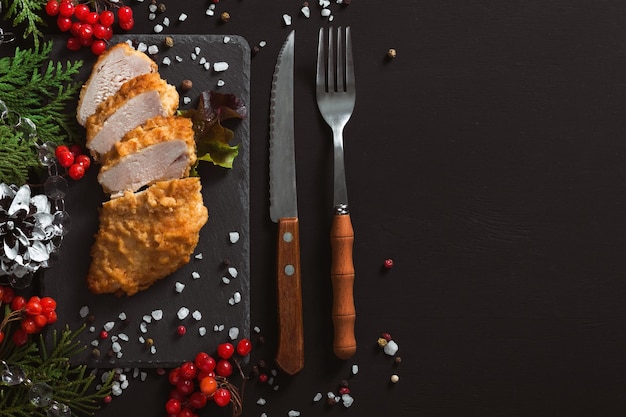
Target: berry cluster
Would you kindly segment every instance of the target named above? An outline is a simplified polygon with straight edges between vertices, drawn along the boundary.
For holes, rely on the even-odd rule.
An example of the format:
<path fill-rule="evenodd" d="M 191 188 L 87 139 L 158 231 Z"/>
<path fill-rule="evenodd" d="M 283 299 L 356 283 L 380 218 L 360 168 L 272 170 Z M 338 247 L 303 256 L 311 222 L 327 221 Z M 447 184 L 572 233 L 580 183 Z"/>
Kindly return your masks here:
<path fill-rule="evenodd" d="M 241 407 L 241 400 L 238 390 L 227 379 L 232 375 L 235 366 L 239 367 L 239 363 L 235 357 L 235 353 L 242 358 L 249 355 L 252 349 L 252 345 L 250 341 L 244 338 L 239 341 L 236 346 L 228 342 L 220 344 L 217 349 L 217 359 L 204 352 L 199 352 L 193 361 L 185 362 L 180 366 L 171 370 L 168 375 L 168 380 L 175 388 L 171 391 L 165 407 L 168 417 L 197 417 L 195 410 L 203 409 L 210 401 L 223 408 L 232 402 L 235 407 Z"/>
<path fill-rule="evenodd" d="M 108 41 L 112 38 L 116 14 L 110 10 L 97 11 L 100 2 L 95 2 L 96 10 L 92 10 L 89 5 L 95 1 L 81 3 L 77 0 L 48 0 L 45 7 L 46 12 L 49 16 L 57 17 L 56 23 L 61 32 L 69 32 L 71 36 L 67 39 L 66 46 L 69 50 L 76 51 L 88 46 L 95 55 L 100 55 L 106 50 Z M 122 6 L 117 9 L 117 16 L 118 26 L 125 31 L 131 30 L 134 26 L 133 10 L 127 6 Z"/>
<path fill-rule="evenodd" d="M 81 179 L 85 174 L 91 163 L 90 157 L 83 153 L 81 147 L 77 145 L 73 145 L 69 147 L 65 145 L 61 145 L 55 148 L 55 156 L 59 164 L 63 167 L 67 169 L 68 174 L 72 179 L 77 180 Z"/>
<path fill-rule="evenodd" d="M 17 346 L 23 346 L 28 340 L 28 335 L 38 333 L 47 325 L 57 321 L 56 302 L 52 297 L 44 297 L 32 296 L 27 299 L 23 296 L 17 295 L 11 287 L 0 286 L 0 305 L 5 303 L 8 307 L 5 312 L 5 316 L 0 325 L 0 344 L 5 339 L 5 330 L 8 323 L 15 321 L 19 321 L 20 327 L 13 332 L 12 339 L 13 343 Z"/>

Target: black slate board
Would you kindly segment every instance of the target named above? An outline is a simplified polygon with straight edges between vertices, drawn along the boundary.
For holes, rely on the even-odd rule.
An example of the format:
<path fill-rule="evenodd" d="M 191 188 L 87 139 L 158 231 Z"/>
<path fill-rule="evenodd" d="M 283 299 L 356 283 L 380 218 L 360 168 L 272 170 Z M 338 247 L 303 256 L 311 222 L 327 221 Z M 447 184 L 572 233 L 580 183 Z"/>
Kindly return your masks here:
<path fill-rule="evenodd" d="M 199 170 L 204 201 L 209 211 L 209 220 L 200 233 L 200 240 L 194 255 L 201 254 L 202 260 L 193 256 L 188 264 L 146 290 L 131 297 L 91 294 L 86 285 L 86 276 L 91 260 L 89 253 L 98 227 L 98 209 L 107 198 L 96 180 L 98 166 L 94 164 L 83 180 L 71 182 L 65 206 L 72 219 L 72 230 L 65 238 L 61 249 L 59 262 L 45 271 L 42 292 L 58 300 L 56 330 L 68 325 L 75 330 L 87 322 L 87 329 L 80 335 L 80 342 L 88 347 L 84 352 L 71 358 L 76 363 L 83 363 L 93 367 L 171 367 L 193 358 L 198 351 L 214 352 L 217 345 L 230 339 L 229 328 L 239 329 L 238 339 L 250 336 L 249 200 L 249 118 L 229 124 L 224 123 L 236 133 L 230 144 L 240 144 L 240 151 L 232 169 L 221 168 L 202 161 Z M 165 35 L 126 35 L 114 37 L 111 44 L 131 40 L 134 44 L 157 45 L 160 51 L 153 57 L 158 64 L 161 76 L 177 88 L 184 79 L 192 80 L 193 88 L 187 92 L 180 91 L 182 109 L 195 107 L 200 93 L 208 89 L 235 94 L 248 106 L 250 77 L 250 50 L 246 41 L 239 36 L 195 35 L 169 35 L 175 40 L 172 49 L 164 46 Z M 229 68 L 222 72 L 207 70 L 200 62 L 203 57 L 210 63 L 221 61 L 229 63 Z M 163 319 L 146 323 L 147 332 L 141 331 L 142 321 L 155 310 L 163 310 Z M 80 77 L 86 80 L 96 59 L 84 54 L 86 60 Z M 56 47 L 55 55 L 61 60 L 77 58 L 71 53 Z M 99 340 L 99 333 L 107 322 L 115 323 L 105 340 Z M 189 317 L 181 321 L 176 315 L 181 306 L 190 309 Z M 239 242 L 231 243 L 228 236 L 231 231 L 239 232 Z M 228 273 L 227 264 L 237 269 L 237 276 L 233 279 Z M 242 300 L 232 306 L 229 302 L 237 291 Z M 187 333 L 183 336 L 177 335 L 177 326 L 186 325 Z M 120 354 L 111 354 L 115 339 L 121 347 Z M 176 281 L 186 285 L 180 294 L 175 290 Z M 140 341 L 153 339 L 154 351 Z M 86 306 L 90 314 L 84 319 L 79 312 Z M 203 316 L 195 321 L 191 313 L 197 310 Z M 166 56 L 171 60 L 170 66 L 161 64 Z M 223 275 L 231 278 L 229 285 L 222 282 Z M 97 359 L 92 352 L 97 345 L 100 355 Z M 206 328 L 206 335 L 200 336 L 199 327 Z M 118 317 L 122 311 L 127 318 L 124 322 Z M 224 80 L 224 86 L 217 87 L 218 80 Z M 223 330 L 215 332 L 215 326 L 223 326 Z M 60 39 L 54 43 L 61 46 L 65 41 Z M 192 276 L 195 271 L 201 276 L 196 279 Z M 185 103 L 183 97 L 189 97 L 191 102 Z M 191 55 L 199 50 L 194 61 Z"/>

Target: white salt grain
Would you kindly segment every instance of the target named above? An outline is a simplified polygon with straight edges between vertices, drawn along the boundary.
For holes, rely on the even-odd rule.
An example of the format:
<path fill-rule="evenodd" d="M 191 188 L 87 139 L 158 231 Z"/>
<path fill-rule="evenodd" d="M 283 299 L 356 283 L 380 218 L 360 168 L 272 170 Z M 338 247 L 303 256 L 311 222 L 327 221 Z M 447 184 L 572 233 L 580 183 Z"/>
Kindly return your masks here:
<path fill-rule="evenodd" d="M 177 315 L 178 319 L 180 320 L 184 320 L 189 314 L 189 309 L 185 307 L 182 307 L 178 310 Z"/>
<path fill-rule="evenodd" d="M 227 62 L 220 61 L 222 62 L 218 62 L 214 63 L 213 67 L 214 71 L 219 72 L 221 72 L 227 70 L 229 66 Z"/>
<path fill-rule="evenodd" d="M 140 344 L 145 344 L 145 338 L 143 336 L 139 336 L 138 340 Z"/>
<path fill-rule="evenodd" d="M 229 43 L 231 39 L 229 36 L 224 36 L 223 41 L 225 43 Z"/>
<path fill-rule="evenodd" d="M 157 10 L 157 6 L 156 4 L 152 4 L 149 6 L 149 10 L 151 13 L 155 13 Z"/>
<path fill-rule="evenodd" d="M 187 19 L 187 15 L 185 13 L 181 13 L 179 16 L 178 20 L 181 22 L 185 21 Z"/>
<path fill-rule="evenodd" d="M 162 64 L 166 66 L 169 66 L 171 63 L 171 59 L 168 57 L 164 57 L 162 61 Z"/>
<path fill-rule="evenodd" d="M 89 312 L 89 308 L 88 306 L 84 306 L 80 308 L 79 313 L 79 314 L 81 318 L 85 318 L 88 316 Z"/>
<path fill-rule="evenodd" d="M 196 46 L 194 49 L 195 54 L 198 55 L 199 55 L 201 51 L 200 47 Z"/>
<path fill-rule="evenodd" d="M 218 328 L 219 331 L 223 331 L 225 329 L 225 325 L 221 324 L 220 324 Z"/>
<path fill-rule="evenodd" d="M 156 14 L 154 13 L 149 13 L 148 18 L 151 22 L 152 21 L 156 19 Z"/>
<path fill-rule="evenodd" d="M 199 335 L 201 336 L 205 336 L 207 331 L 205 327 L 200 327 L 198 330 Z"/>
<path fill-rule="evenodd" d="M 218 86 L 216 87 L 221 87 L 225 85 L 225 81 L 221 79 L 219 79 L 216 84 Z"/>
<path fill-rule="evenodd" d="M 342 402 L 344 406 L 344 407 L 348 408 L 349 407 L 353 404 L 354 400 L 353 397 L 348 394 L 343 394 L 341 397 Z"/>
<path fill-rule="evenodd" d="M 358 365 L 354 364 L 353 366 L 352 364 L 352 374 L 355 375 L 358 373 L 359 369 Z"/>
<path fill-rule="evenodd" d="M 103 327 L 104 330 L 108 332 L 109 331 L 114 327 L 115 323 L 111 321 L 106 323 L 105 324 Z"/>
<path fill-rule="evenodd" d="M 261 329 L 259 328 L 261 327 L 255 326 L 253 329 L 255 333 L 258 333 L 256 334 L 260 333 Z"/>
<path fill-rule="evenodd" d="M 214 14 L 214 10 L 212 8 L 208 8 L 205 13 L 208 16 L 213 16 Z"/>
<path fill-rule="evenodd" d="M 227 277 L 222 277 L 222 282 L 227 285 L 230 283 L 230 279 Z"/>
<path fill-rule="evenodd" d="M 328 7 L 330 5 L 330 1 L 328 0 L 320 0 L 319 3 L 320 6 L 324 8 Z"/>
<path fill-rule="evenodd" d="M 153 29 L 154 32 L 156 33 L 160 33 L 162 32 L 164 28 L 163 25 L 159 24 L 156 24 Z"/>
<path fill-rule="evenodd" d="M 397 343 L 392 340 L 389 340 L 383 349 L 385 354 L 392 356 L 396 354 L 399 348 L 397 344 Z"/>
<path fill-rule="evenodd" d="M 310 8 L 307 6 L 303 6 L 301 9 L 301 13 L 307 18 L 311 17 L 310 16 Z"/>
<path fill-rule="evenodd" d="M 202 57 L 199 61 L 199 63 L 200 65 L 204 65 L 207 61 L 205 57 Z"/>
<path fill-rule="evenodd" d="M 322 398 L 323 397 L 321 393 L 318 392 L 314 397 L 313 400 L 315 402 L 319 402 Z"/>
<path fill-rule="evenodd" d="M 164 17 L 163 21 L 163 25 L 167 27 L 169 26 L 170 22 L 169 18 L 168 17 Z"/>
<path fill-rule="evenodd" d="M 175 60 L 178 62 L 182 62 L 183 60 L 183 58 L 179 56 L 175 56 Z"/>
<path fill-rule="evenodd" d="M 235 292 L 233 296 L 233 297 L 235 304 L 241 302 L 242 297 L 240 292 Z"/>
<path fill-rule="evenodd" d="M 263 398 L 259 398 L 256 403 L 257 403 L 257 404 L 262 406 L 266 404 L 266 400 Z"/>
<path fill-rule="evenodd" d="M 140 375 L 140 379 L 141 381 L 145 381 L 147 378 L 147 372 L 141 372 Z"/>
<path fill-rule="evenodd" d="M 140 42 L 137 46 L 137 51 L 142 52 L 146 52 L 148 48 L 146 44 L 144 42 Z"/>
<path fill-rule="evenodd" d="M 91 332 L 91 333 L 95 332 L 96 328 L 95 330 L 95 326 L 90 326 L 89 328 L 89 332 Z"/>
<path fill-rule="evenodd" d="M 292 20 L 291 16 L 287 14 L 283 14 L 283 21 L 286 26 L 290 26 L 292 22 Z"/>
<path fill-rule="evenodd" d="M 203 254 L 201 253 L 197 253 L 199 254 L 195 255 L 195 259 L 200 260 L 204 259 L 203 258 Z"/>
<path fill-rule="evenodd" d="M 154 355 L 154 353 L 155 355 L 157 350 L 155 345 L 152 345 L 150 348 L 150 353 Z"/>
<path fill-rule="evenodd" d="M 216 324 L 216 326 L 215 324 L 213 330 L 216 332 L 220 331 L 219 327 L 220 326 Z"/>
<path fill-rule="evenodd" d="M 198 272 L 194 271 L 193 271 L 191 275 L 193 279 L 198 279 L 200 278 L 200 274 Z M 190 103 L 191 99 L 188 97 L 184 97 L 190 100 L 189 101 Z M 188 102 L 184 100 L 186 105 Z"/>
<path fill-rule="evenodd" d="M 120 333 L 119 335 L 119 339 L 126 342 L 127 341 L 129 341 L 129 336 L 124 333 Z"/>
<path fill-rule="evenodd" d="M 229 232 L 229 239 L 232 244 L 237 243 L 240 237 L 240 236 L 239 232 L 233 231 L 234 232 Z"/>
<path fill-rule="evenodd" d="M 209 62 L 206 62 L 204 65 L 204 69 L 206 70 L 210 70 L 211 66 Z"/>
<path fill-rule="evenodd" d="M 140 331 L 143 333 L 147 333 L 147 323 L 145 322 L 141 322 L 140 325 Z"/>
<path fill-rule="evenodd" d="M 326 17 L 330 16 L 331 14 L 331 10 L 326 8 L 325 8 L 321 10 L 321 16 Z"/>
<path fill-rule="evenodd" d="M 92 341 L 91 344 L 91 345 L 95 347 L 99 346 L 99 340 L 96 339 Z"/>
<path fill-rule="evenodd" d="M 238 273 L 237 269 L 233 267 L 229 267 L 228 270 L 229 274 L 234 278 L 236 278 L 238 274 Z"/>
<path fill-rule="evenodd" d="M 192 317 L 197 321 L 198 321 L 202 319 L 202 315 L 200 311 L 196 310 L 192 313 Z"/>
<path fill-rule="evenodd" d="M 183 102 L 184 104 L 188 104 L 193 100 L 190 97 L 186 96 L 184 96 L 183 98 Z M 198 279 L 200 277 L 199 274 L 195 273 L 195 276 L 193 273 L 192 275 L 194 279 Z"/>
<path fill-rule="evenodd" d="M 163 310 L 160 309 L 152 311 L 151 315 L 154 320 L 158 321 L 162 319 L 163 317 Z"/>
<path fill-rule="evenodd" d="M 119 319 L 123 321 L 125 321 L 127 318 L 127 316 L 125 312 L 121 312 L 118 316 Z"/>
<path fill-rule="evenodd" d="M 142 319 L 147 323 L 148 323 L 148 324 L 152 322 L 152 316 L 150 315 L 144 315 Z"/>
<path fill-rule="evenodd" d="M 175 291 L 178 293 L 182 293 L 186 285 L 180 282 L 176 282 L 175 285 Z"/>
<path fill-rule="evenodd" d="M 228 304 L 232 306 L 235 304 L 234 297 L 230 297 L 228 301 Z"/>
<path fill-rule="evenodd" d="M 112 342 L 116 342 L 118 340 L 118 336 L 114 335 L 113 336 L 112 335 L 110 339 L 111 341 Z"/>
<path fill-rule="evenodd" d="M 296 410 L 291 410 L 288 412 L 288 416 L 291 417 L 296 417 L 300 416 L 300 412 Z"/>
<path fill-rule="evenodd" d="M 265 47 L 267 44 L 267 42 L 263 40 L 261 41 L 260 41 L 258 45 L 260 45 L 258 46 L 262 48 Z"/>
<path fill-rule="evenodd" d="M 195 53 L 191 53 L 190 58 L 191 56 L 191 59 L 195 61 L 197 59 L 197 55 Z"/>
<path fill-rule="evenodd" d="M 113 352 L 117 353 L 121 351 L 121 346 L 118 342 L 114 342 L 113 344 L 112 342 L 111 348 Z"/>
<path fill-rule="evenodd" d="M 239 329 L 236 327 L 231 327 L 228 332 L 229 336 L 231 340 L 236 340 L 239 335 Z"/>

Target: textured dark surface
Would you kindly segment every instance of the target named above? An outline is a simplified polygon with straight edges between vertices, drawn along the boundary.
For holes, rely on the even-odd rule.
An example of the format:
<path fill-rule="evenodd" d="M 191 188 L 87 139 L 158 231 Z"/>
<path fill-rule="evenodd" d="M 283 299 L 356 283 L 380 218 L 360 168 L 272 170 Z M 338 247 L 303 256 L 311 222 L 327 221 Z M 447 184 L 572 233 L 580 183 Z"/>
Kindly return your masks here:
<path fill-rule="evenodd" d="M 59 329 L 68 324 L 75 329 L 87 322 L 88 327 L 80 339 L 90 347 L 72 359 L 95 367 L 172 366 L 193 356 L 200 350 L 213 349 L 226 338 L 231 327 L 239 329 L 239 338 L 250 335 L 249 204 L 249 120 L 224 122 L 236 132 L 231 144 L 240 144 L 240 152 L 231 171 L 202 161 L 199 167 L 204 203 L 209 211 L 209 220 L 201 230 L 199 242 L 188 264 L 146 290 L 132 296 L 94 295 L 87 288 L 86 278 L 91 260 L 89 253 L 98 229 L 98 212 L 101 202 L 106 199 L 96 179 L 96 163 L 85 179 L 72 184 L 72 191 L 66 200 L 66 209 L 71 214 L 73 231 L 64 238 L 61 261 L 45 272 L 44 292 L 60 300 L 58 314 L 64 319 L 57 322 Z M 201 91 L 210 90 L 235 94 L 245 103 L 249 103 L 250 52 L 246 41 L 239 37 L 214 35 L 173 35 L 174 47 L 163 47 L 165 35 L 119 35 L 111 43 L 131 40 L 134 44 L 157 45 L 160 51 L 156 58 L 162 78 L 178 88 L 185 78 L 194 82 L 190 91 L 179 90 L 182 109 L 195 108 Z M 211 64 L 220 61 L 228 62 L 229 68 L 223 72 L 208 71 L 199 61 L 204 57 Z M 121 356 L 109 354 L 114 340 L 120 333 L 130 340 L 117 340 L 121 347 Z M 99 333 L 107 322 L 115 323 L 106 340 L 100 340 Z M 143 318 L 160 309 L 164 318 L 145 323 Z M 182 306 L 190 310 L 189 317 L 179 321 L 177 313 Z M 140 337 L 153 339 L 155 352 L 145 344 L 139 342 Z M 239 241 L 231 245 L 228 233 L 234 231 L 240 234 Z M 79 314 L 83 306 L 87 306 L 92 320 L 87 320 Z M 228 301 L 238 291 L 242 301 L 234 305 Z M 178 325 L 184 325 L 188 332 L 182 337 L 176 333 Z M 174 289 L 177 282 L 186 285 L 180 294 Z M 235 279 L 228 271 L 229 265 L 238 271 Z M 196 310 L 201 313 L 200 321 L 191 317 Z M 171 61 L 171 65 L 161 65 L 166 55 Z M 121 311 L 128 317 L 124 322 L 118 318 Z M 95 346 L 100 352 L 99 357 L 91 354 Z M 91 66 L 87 64 L 84 72 L 88 78 Z M 227 285 L 221 281 L 224 276 L 231 279 Z M 198 334 L 201 327 L 205 327 L 206 335 Z M 216 86 L 219 79 L 224 81 L 223 87 Z M 189 97 L 192 101 L 185 105 L 184 97 Z M 223 330 L 214 331 L 215 325 Z M 195 271 L 199 278 L 192 276 Z M 141 328 L 143 321 L 146 329 Z"/>
<path fill-rule="evenodd" d="M 185 9 L 190 18 L 167 31 L 242 35 L 253 48 L 262 39 L 268 43 L 251 61 L 250 179 L 251 326 L 260 326 L 267 343 L 256 343 L 251 362 L 263 359 L 271 363 L 276 348 L 275 259 L 275 226 L 268 217 L 268 125 L 271 78 L 278 50 L 290 29 L 296 29 L 296 143 L 305 336 L 305 369 L 294 377 L 276 376 L 277 389 L 251 381 L 246 386 L 244 416 L 279 417 L 296 408 L 304 416 L 623 416 L 626 412 L 626 272 L 626 197 L 626 87 L 626 5 L 621 1 L 556 0 L 552 1 L 353 1 L 347 8 L 332 4 L 335 25 L 351 25 L 355 50 L 357 101 L 355 112 L 345 131 L 347 178 L 355 235 L 357 354 L 349 361 L 334 360 L 332 348 L 329 228 L 332 204 L 331 133 L 318 114 L 314 98 L 315 56 L 318 27 L 330 25 L 311 1 L 312 18 L 299 17 L 300 1 L 220 0 L 216 11 L 230 11 L 231 19 L 226 25 L 203 14 L 208 2 L 164 1 L 171 19 Z M 165 415 L 163 408 L 170 386 L 152 370 L 145 383 L 133 378 L 128 389 L 98 414 L 102 416 Z M 332 391 L 347 377 L 355 400 L 350 410 L 311 401 L 316 392 Z M 402 363 L 398 367 L 376 347 L 376 338 L 386 330 L 399 344 Z M 150 32 L 155 22 L 147 21 L 147 2 L 135 3 L 137 32 Z M 394 258 L 395 266 L 385 273 L 381 267 L 385 258 Z M 384 57 L 389 47 L 397 48 L 397 57 L 391 62 Z M 293 15 L 292 27 L 282 26 L 282 13 Z M 213 406 L 200 415 L 229 415 Z M 397 385 L 387 383 L 394 372 L 401 377 Z M 350 377 L 350 365 L 359 364 L 359 374 Z M 267 400 L 265 407 L 255 404 L 260 396 Z"/>

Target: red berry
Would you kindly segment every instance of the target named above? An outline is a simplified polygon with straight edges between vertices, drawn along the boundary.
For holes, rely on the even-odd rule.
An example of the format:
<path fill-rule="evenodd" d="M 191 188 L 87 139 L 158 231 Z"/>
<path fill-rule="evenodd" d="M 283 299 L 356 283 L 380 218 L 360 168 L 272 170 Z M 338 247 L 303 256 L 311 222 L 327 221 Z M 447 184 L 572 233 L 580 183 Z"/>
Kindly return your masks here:
<path fill-rule="evenodd" d="M 181 394 L 176 388 L 175 388 L 170 391 L 169 396 L 170 399 L 176 399 L 182 402 L 186 401 L 187 399 L 186 395 Z"/>
<path fill-rule="evenodd" d="M 120 20 L 119 24 L 120 28 L 126 31 L 132 30 L 134 26 L 134 20 L 132 17 L 130 20 L 126 21 L 122 21 Z"/>
<path fill-rule="evenodd" d="M 205 352 L 199 352 L 196 356 L 194 361 L 196 365 L 201 371 L 210 372 L 215 369 L 216 363 L 214 359 L 209 355 Z"/>
<path fill-rule="evenodd" d="M 76 157 L 83 154 L 83 151 L 79 144 L 73 144 L 69 147 L 69 151 Z"/>
<path fill-rule="evenodd" d="M 390 258 L 389 258 L 384 261 L 384 268 L 387 269 L 391 269 L 393 266 L 393 260 Z"/>
<path fill-rule="evenodd" d="M 186 334 L 186 327 L 183 325 L 179 325 L 177 328 L 177 334 L 180 336 L 182 336 Z"/>
<path fill-rule="evenodd" d="M 14 331 L 12 339 L 13 339 L 13 343 L 17 346 L 21 346 L 25 344 L 28 340 L 28 335 L 23 329 L 19 328 Z"/>
<path fill-rule="evenodd" d="M 75 157 L 75 163 L 83 166 L 86 171 L 89 168 L 91 163 L 91 159 L 86 155 L 82 154 Z"/>
<path fill-rule="evenodd" d="M 170 384 L 173 385 L 177 385 L 177 384 L 181 378 L 180 373 L 181 369 L 182 368 L 178 367 L 173 369 L 168 373 L 168 379 Z"/>
<path fill-rule="evenodd" d="M 57 159 L 60 165 L 66 168 L 69 168 L 74 162 L 74 156 L 71 152 L 67 151 L 68 152 L 61 153 L 57 155 Z"/>
<path fill-rule="evenodd" d="M 59 6 L 59 15 L 62 16 L 66 17 L 70 17 L 74 14 L 75 10 L 75 7 L 73 3 L 69 2 L 62 2 Z"/>
<path fill-rule="evenodd" d="M 102 39 L 98 39 L 93 42 L 91 46 L 91 50 L 94 55 L 100 55 L 106 50 L 107 46 L 106 42 Z"/>
<path fill-rule="evenodd" d="M 29 317 L 22 320 L 21 325 L 22 330 L 27 334 L 32 334 L 36 333 L 39 329 L 34 319 Z"/>
<path fill-rule="evenodd" d="M 0 331 L 0 344 L 2 343 L 5 337 L 5 333 L 2 331 Z"/>
<path fill-rule="evenodd" d="M 206 405 L 207 401 L 207 397 L 203 394 L 200 392 L 196 392 L 192 393 L 189 399 L 189 405 L 191 408 L 198 409 L 202 408 Z"/>
<path fill-rule="evenodd" d="M 69 147 L 65 145 L 60 145 L 55 148 L 55 157 L 58 159 L 61 157 L 59 156 L 70 151 Z"/>
<path fill-rule="evenodd" d="M 236 348 L 237 353 L 242 356 L 246 356 L 250 353 L 252 349 L 252 345 L 250 341 L 248 339 L 244 338 L 239 341 Z"/>
<path fill-rule="evenodd" d="M 48 322 L 47 317 L 44 313 L 32 317 L 36 325 L 39 329 L 43 328 Z"/>
<path fill-rule="evenodd" d="M 2 302 L 5 303 L 11 303 L 15 295 L 15 293 L 12 287 L 4 287 L 4 289 L 2 297 Z"/>
<path fill-rule="evenodd" d="M 72 25 L 72 21 L 71 18 L 65 16 L 59 15 L 57 19 L 57 25 L 59 29 L 63 32 L 65 32 L 69 31 Z"/>
<path fill-rule="evenodd" d="M 69 168 L 68 173 L 70 177 L 74 180 L 78 180 L 84 177 L 85 173 L 85 169 L 83 165 L 77 163 L 73 163 Z"/>
<path fill-rule="evenodd" d="M 93 25 L 99 22 L 99 14 L 96 12 L 89 12 L 85 17 L 85 22 L 89 24 Z"/>
<path fill-rule="evenodd" d="M 56 322 L 58 318 L 57 315 L 56 311 L 51 311 L 43 314 L 45 315 L 47 320 L 47 324 L 52 324 Z"/>
<path fill-rule="evenodd" d="M 16 311 L 21 310 L 26 304 L 26 299 L 22 296 L 15 296 L 11 302 L 10 304 L 11 310 Z"/>
<path fill-rule="evenodd" d="M 71 26 L 69 31 L 71 35 L 78 37 L 80 33 L 80 30 L 83 24 L 80 22 L 73 22 Z"/>
<path fill-rule="evenodd" d="M 40 303 L 42 307 L 42 311 L 43 313 L 47 313 L 55 310 L 57 305 L 56 301 L 51 297 L 45 297 L 41 298 Z"/>
<path fill-rule="evenodd" d="M 186 379 L 191 379 L 195 378 L 197 374 L 197 370 L 198 370 L 196 366 L 193 362 L 188 361 L 188 362 L 183 363 L 180 368 L 180 374 L 181 378 Z"/>
<path fill-rule="evenodd" d="M 115 16 L 113 12 L 108 10 L 106 10 L 100 13 L 99 20 L 102 25 L 106 27 L 113 25 L 115 18 Z"/>
<path fill-rule="evenodd" d="M 105 35 L 103 39 L 106 40 L 111 40 L 111 39 L 113 36 L 113 30 L 111 26 L 106 26 L 105 28 L 106 30 Z"/>
<path fill-rule="evenodd" d="M 107 31 L 106 27 L 100 23 L 98 23 L 93 25 L 93 36 L 99 39 L 103 39 L 106 37 Z"/>
<path fill-rule="evenodd" d="M 86 4 L 79 4 L 77 5 L 76 5 L 74 10 L 74 14 L 78 20 L 83 21 L 85 21 L 86 16 L 91 12 L 90 7 Z"/>
<path fill-rule="evenodd" d="M 67 50 L 76 51 L 80 50 L 82 46 L 80 43 L 79 39 L 76 37 L 69 37 L 66 43 Z"/>
<path fill-rule="evenodd" d="M 194 413 L 191 409 L 187 408 L 183 408 L 177 416 L 178 417 L 196 417 Z"/>
<path fill-rule="evenodd" d="M 189 379 L 182 379 L 177 383 L 176 388 L 179 393 L 183 395 L 189 395 L 194 391 L 195 385 L 193 380 Z"/>
<path fill-rule="evenodd" d="M 219 361 L 218 360 L 216 367 L 216 371 L 215 369 L 216 374 L 223 377 L 227 377 L 231 375 L 233 371 L 233 367 L 230 361 L 226 360 L 227 359 L 223 359 Z"/>
<path fill-rule="evenodd" d="M 78 39 L 81 46 L 90 47 L 93 42 L 93 37 L 87 38 L 81 38 L 79 37 Z"/>
<path fill-rule="evenodd" d="M 338 391 L 341 395 L 345 394 L 349 394 L 350 393 L 350 389 L 347 387 L 340 387 Z"/>
<path fill-rule="evenodd" d="M 221 407 L 228 405 L 231 399 L 231 394 L 229 390 L 224 388 L 219 388 L 215 393 L 213 397 L 214 400 L 217 405 Z"/>
<path fill-rule="evenodd" d="M 133 14 L 132 9 L 128 6 L 123 6 L 119 8 L 117 13 L 120 24 L 126 22 L 128 22 L 133 19 Z"/>
<path fill-rule="evenodd" d="M 217 349 L 217 353 L 220 358 L 224 359 L 228 359 L 233 355 L 234 351 L 234 347 L 231 343 L 227 342 L 219 345 L 218 345 Z"/>
<path fill-rule="evenodd" d="M 171 415 L 175 415 L 180 413 L 181 409 L 181 404 L 180 400 L 176 399 L 169 399 L 166 404 L 165 407 L 167 414 Z"/>
<path fill-rule="evenodd" d="M 93 37 L 94 32 L 93 27 L 91 24 L 87 23 L 83 23 L 79 29 L 78 34 L 79 38 L 84 39 L 89 39 Z"/>
<path fill-rule="evenodd" d="M 56 0 L 49 0 L 46 4 L 45 8 L 46 12 L 49 16 L 56 16 L 59 12 L 59 2 Z"/>
<path fill-rule="evenodd" d="M 34 297 L 33 297 L 26 303 L 25 308 L 26 315 L 33 316 L 40 314 L 41 314 L 42 310 L 42 306 L 39 299 L 34 299 Z"/>

